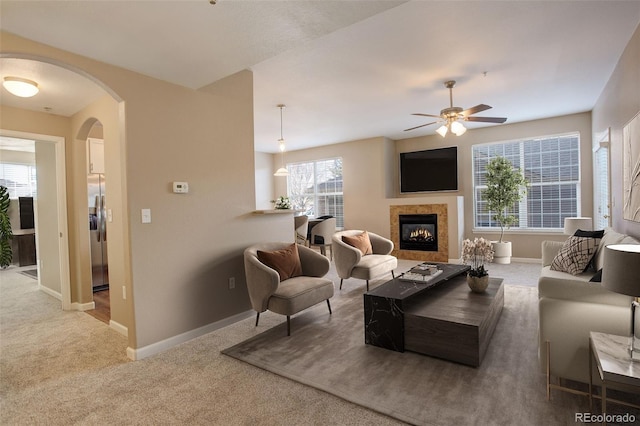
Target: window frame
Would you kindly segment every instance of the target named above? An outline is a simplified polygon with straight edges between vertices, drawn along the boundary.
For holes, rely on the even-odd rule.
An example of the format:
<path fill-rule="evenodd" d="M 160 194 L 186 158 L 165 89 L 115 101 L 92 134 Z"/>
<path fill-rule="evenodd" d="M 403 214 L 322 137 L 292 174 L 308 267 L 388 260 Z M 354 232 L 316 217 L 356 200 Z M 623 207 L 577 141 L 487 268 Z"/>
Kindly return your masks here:
<path fill-rule="evenodd" d="M 5 176 L 4 166 L 21 167 L 27 168 L 26 172 L 28 175 L 28 182 L 25 183 L 17 180 L 13 180 L 14 184 L 13 187 L 7 186 L 9 194 L 9 198 L 12 200 L 16 200 L 20 197 L 30 197 L 37 198 L 37 169 L 35 164 L 18 162 L 7 161 L 9 162 L 0 162 L 0 174 L 3 182 L 7 180 L 8 176 Z M 17 187 L 15 184 L 20 184 L 24 185 L 27 192 L 22 191 L 17 194 Z"/>
<path fill-rule="evenodd" d="M 291 182 L 291 178 L 294 173 L 292 169 L 301 165 L 310 164 L 312 165 L 313 181 L 313 206 L 314 210 L 320 205 L 319 199 L 323 197 L 332 196 L 339 196 L 342 201 L 339 214 L 337 213 L 332 215 L 337 218 L 337 229 L 343 229 L 344 225 L 344 173 L 341 174 L 342 182 L 342 191 L 334 192 L 326 192 L 322 193 L 318 192 L 318 186 L 324 182 L 317 182 L 318 168 L 318 164 L 339 160 L 341 169 L 343 166 L 344 162 L 342 157 L 336 156 L 337 157 L 332 157 L 320 159 L 287 163 L 286 167 L 289 172 L 289 176 L 287 178 L 287 197 L 292 198 L 296 196 L 291 193 L 292 186 Z M 309 217 L 313 218 L 318 217 L 318 215 L 331 214 L 314 211 L 314 214 Z"/>
<path fill-rule="evenodd" d="M 576 216 L 581 216 L 582 169 L 581 148 L 581 133 L 578 131 L 570 131 L 561 133 L 527 137 L 523 137 L 515 139 L 476 144 L 471 147 L 472 192 L 473 206 L 473 224 L 472 231 L 478 233 L 500 233 L 500 226 L 477 226 L 478 220 L 478 208 L 477 191 L 483 185 L 476 185 L 476 148 L 481 147 L 487 147 L 493 145 L 504 145 L 516 143 L 519 144 L 519 151 L 518 155 L 520 159 L 521 169 L 526 176 L 524 164 L 525 149 L 525 142 L 566 137 L 573 137 L 577 138 L 577 148 L 578 152 L 577 161 L 578 168 L 576 181 L 565 182 L 560 180 L 553 182 L 543 182 L 532 184 L 529 181 L 529 189 L 534 186 L 539 187 L 564 184 L 575 185 Z M 563 223 L 558 227 L 527 227 L 528 215 L 529 190 L 527 189 L 527 193 L 519 203 L 518 209 L 519 215 L 519 223 L 508 228 L 505 228 L 504 232 L 514 234 L 514 233 L 521 234 L 533 233 L 538 234 L 555 234 L 564 232 Z"/>

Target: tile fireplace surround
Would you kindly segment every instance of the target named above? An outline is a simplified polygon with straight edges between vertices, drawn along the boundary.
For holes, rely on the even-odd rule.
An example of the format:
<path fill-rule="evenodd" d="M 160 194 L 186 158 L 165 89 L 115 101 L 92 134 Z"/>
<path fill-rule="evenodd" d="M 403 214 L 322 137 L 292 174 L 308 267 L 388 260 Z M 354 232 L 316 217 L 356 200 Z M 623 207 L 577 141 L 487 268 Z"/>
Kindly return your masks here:
<path fill-rule="evenodd" d="M 394 245 L 394 249 L 392 255 L 402 259 L 439 262 L 449 262 L 448 211 L 447 204 L 422 204 L 420 205 L 390 205 L 390 235 Z M 437 214 L 438 251 L 402 250 L 400 248 L 399 215 L 419 215 L 421 214 Z"/>

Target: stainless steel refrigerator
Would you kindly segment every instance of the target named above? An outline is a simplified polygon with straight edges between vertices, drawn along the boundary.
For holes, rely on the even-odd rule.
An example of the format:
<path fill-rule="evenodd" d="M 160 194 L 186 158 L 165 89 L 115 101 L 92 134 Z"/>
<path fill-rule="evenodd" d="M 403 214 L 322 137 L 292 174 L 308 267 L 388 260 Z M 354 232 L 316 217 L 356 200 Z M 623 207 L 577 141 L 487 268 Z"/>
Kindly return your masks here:
<path fill-rule="evenodd" d="M 92 286 L 94 292 L 108 289 L 109 285 L 108 270 L 107 243 L 106 225 L 105 182 L 104 174 L 88 174 L 88 181 L 89 224 L 90 236 L 90 242 L 92 273 Z"/>

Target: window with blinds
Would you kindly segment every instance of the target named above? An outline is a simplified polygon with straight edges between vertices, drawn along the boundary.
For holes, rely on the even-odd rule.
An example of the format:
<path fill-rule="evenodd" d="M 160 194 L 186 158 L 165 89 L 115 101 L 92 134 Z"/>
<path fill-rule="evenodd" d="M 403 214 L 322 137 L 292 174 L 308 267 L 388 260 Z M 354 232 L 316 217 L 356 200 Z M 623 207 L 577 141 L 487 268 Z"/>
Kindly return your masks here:
<path fill-rule="evenodd" d="M 9 163 L 0 163 L 0 185 L 7 187 L 8 189 L 10 199 L 16 199 L 19 197 L 32 197 L 37 198 L 37 190 L 36 167 L 32 165 Z"/>
<path fill-rule="evenodd" d="M 489 211 L 483 196 L 483 191 L 486 187 L 486 166 L 491 159 L 500 156 L 507 158 L 515 168 L 522 169 L 529 184 L 527 195 L 509 212 L 517 218 L 517 223 L 511 227 L 521 229 L 552 230 L 563 229 L 565 217 L 575 217 L 580 215 L 580 182 L 579 133 L 565 135 L 527 139 L 502 143 L 475 145 L 472 151 L 474 190 L 475 228 L 491 228 L 500 226 L 493 219 L 494 212 Z"/>
<path fill-rule="evenodd" d="M 291 201 L 293 209 L 302 210 L 308 216 L 315 217 L 330 215 L 336 217 L 336 228 L 344 228 L 344 213 L 342 167 L 342 158 L 333 158 L 317 161 L 286 164 L 289 172 L 288 181 L 288 195 Z"/>

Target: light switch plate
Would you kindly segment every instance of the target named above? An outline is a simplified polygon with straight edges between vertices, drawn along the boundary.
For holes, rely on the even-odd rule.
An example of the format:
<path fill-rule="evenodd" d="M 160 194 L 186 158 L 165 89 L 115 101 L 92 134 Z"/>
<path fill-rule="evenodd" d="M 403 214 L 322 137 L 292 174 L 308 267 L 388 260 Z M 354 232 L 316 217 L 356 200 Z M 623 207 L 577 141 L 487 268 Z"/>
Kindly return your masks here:
<path fill-rule="evenodd" d="M 143 224 L 146 223 L 151 223 L 151 210 L 149 209 L 142 209 L 141 212 L 141 220 Z"/>

